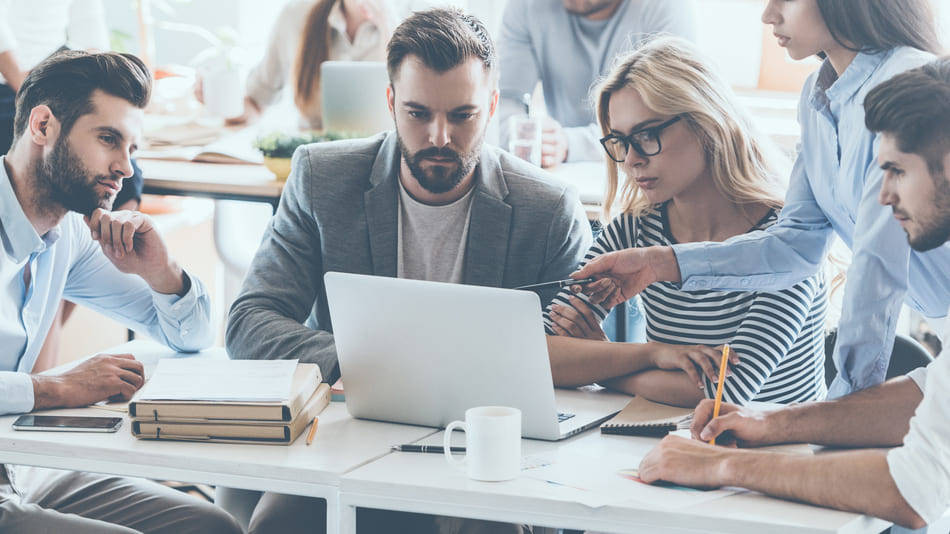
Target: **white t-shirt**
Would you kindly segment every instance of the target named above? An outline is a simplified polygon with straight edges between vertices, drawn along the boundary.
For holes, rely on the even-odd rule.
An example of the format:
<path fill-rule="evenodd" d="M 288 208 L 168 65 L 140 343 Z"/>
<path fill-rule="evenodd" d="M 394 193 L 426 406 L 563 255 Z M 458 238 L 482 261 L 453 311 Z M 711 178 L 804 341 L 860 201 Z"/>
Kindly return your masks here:
<path fill-rule="evenodd" d="M 908 373 L 924 394 L 923 398 L 910 422 L 910 430 L 904 439 L 903 446 L 890 450 L 887 459 L 890 473 L 904 499 L 919 516 L 929 524 L 939 519 L 950 507 L 950 346 L 943 335 L 944 348 L 939 356 L 931 364 Z"/>
<path fill-rule="evenodd" d="M 450 204 L 438 206 L 421 203 L 410 196 L 400 182 L 399 187 L 398 235 L 397 256 L 397 277 L 402 278 L 453 283 L 463 282 L 466 245 L 474 188 L 458 200 Z"/>

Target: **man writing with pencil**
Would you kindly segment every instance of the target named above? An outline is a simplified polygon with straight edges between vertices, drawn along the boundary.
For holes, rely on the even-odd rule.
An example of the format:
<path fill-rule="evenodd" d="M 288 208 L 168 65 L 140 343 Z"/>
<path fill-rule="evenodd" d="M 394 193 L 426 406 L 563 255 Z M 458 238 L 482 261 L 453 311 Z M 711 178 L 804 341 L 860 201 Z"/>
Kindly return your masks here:
<path fill-rule="evenodd" d="M 799 404 L 771 412 L 761 412 L 723 403 L 720 417 L 713 417 L 713 403 L 706 399 L 697 408 L 692 427 L 693 437 L 699 440 L 735 440 L 741 448 L 795 442 L 860 449 L 811 455 L 787 455 L 711 446 L 701 442 L 670 436 L 643 459 L 639 474 L 645 482 L 664 481 L 700 487 L 738 486 L 793 500 L 873 515 L 915 529 L 939 519 L 950 505 L 950 354 L 944 353 L 926 367 L 835 401 Z M 882 133 L 879 163 L 885 174 L 879 201 L 892 207 L 914 250 L 926 252 L 950 240 L 950 58 L 944 58 L 899 75 L 872 90 L 865 99 L 866 121 L 869 130 Z"/>
<path fill-rule="evenodd" d="M 591 243 L 590 227 L 575 191 L 552 181 L 542 170 L 484 143 L 485 130 L 498 105 L 497 63 L 494 45 L 485 26 L 476 18 L 453 9 L 434 9 L 415 13 L 397 27 L 388 46 L 388 69 L 391 83 L 386 94 L 396 129 L 372 138 L 311 145 L 299 148 L 277 213 L 250 268 L 241 293 L 232 306 L 227 329 L 227 348 L 232 358 L 293 359 L 319 364 L 326 380 L 332 383 L 340 375 L 322 275 L 329 271 L 372 274 L 384 276 L 510 288 L 568 278 Z M 265 493 L 250 519 L 250 532 L 313 532 L 316 525 L 325 524 L 325 506 L 311 498 Z M 444 518 L 422 517 L 407 527 L 389 512 L 386 531 L 455 531 Z M 543 305 L 553 297 L 558 287 L 538 290 Z M 504 532 L 517 526 L 486 525 L 485 531 Z M 426 335 L 424 325 L 411 335 Z"/>

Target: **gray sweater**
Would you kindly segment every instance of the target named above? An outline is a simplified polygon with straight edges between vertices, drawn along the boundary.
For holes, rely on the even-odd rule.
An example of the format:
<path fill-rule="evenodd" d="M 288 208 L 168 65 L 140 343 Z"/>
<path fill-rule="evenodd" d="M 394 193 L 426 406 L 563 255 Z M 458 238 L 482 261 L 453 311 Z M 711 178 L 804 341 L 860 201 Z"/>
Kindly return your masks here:
<path fill-rule="evenodd" d="M 299 148 L 293 157 L 292 171 L 275 215 L 247 274 L 241 292 L 231 308 L 226 335 L 226 347 L 234 359 L 295 359 L 318 364 L 326 381 L 335 381 L 339 373 L 323 278 L 328 271 L 397 276 L 398 150 L 394 131 L 367 138 L 309 145 Z M 544 171 L 488 145 L 482 151 L 479 167 L 480 179 L 474 189 L 462 280 L 467 284 L 500 287 L 512 287 L 565 278 L 577 267 L 592 240 L 589 224 L 575 190 L 552 180 Z M 540 295 L 544 305 L 554 297 L 554 290 Z"/>
<path fill-rule="evenodd" d="M 568 161 L 600 161 L 603 157 L 603 151 L 599 144 L 600 133 L 589 94 L 592 86 L 600 77 L 607 74 L 618 54 L 629 50 L 649 35 L 664 32 L 694 40 L 696 31 L 694 0 L 623 0 L 611 18 L 596 22 L 568 13 L 560 0 L 508 0 L 503 17 L 499 43 L 502 146 L 507 148 L 507 119 L 514 114 L 522 113 L 521 98 L 524 93 L 532 93 L 539 79 L 543 86 L 544 99 L 548 114 L 564 126 L 568 139 Z"/>

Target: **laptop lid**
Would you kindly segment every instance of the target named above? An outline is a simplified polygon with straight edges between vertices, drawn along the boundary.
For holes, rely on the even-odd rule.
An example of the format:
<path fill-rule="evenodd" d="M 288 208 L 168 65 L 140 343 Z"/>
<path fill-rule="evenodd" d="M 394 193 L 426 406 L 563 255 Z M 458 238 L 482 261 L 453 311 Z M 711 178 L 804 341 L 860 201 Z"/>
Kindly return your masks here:
<path fill-rule="evenodd" d="M 339 363 L 345 385 L 347 410 L 355 417 L 436 427 L 464 417 L 465 410 L 473 406 L 502 405 L 520 408 L 523 414 L 522 429 L 524 437 L 558 440 L 562 435 L 556 413 L 554 391 L 538 296 L 532 292 L 332 272 L 324 276 Z"/>
<path fill-rule="evenodd" d="M 385 62 L 349 61 L 326 61 L 321 64 L 321 97 L 323 126 L 325 131 L 343 132 L 368 136 L 393 129 L 393 124 L 386 97 L 386 89 L 390 84 Z"/>

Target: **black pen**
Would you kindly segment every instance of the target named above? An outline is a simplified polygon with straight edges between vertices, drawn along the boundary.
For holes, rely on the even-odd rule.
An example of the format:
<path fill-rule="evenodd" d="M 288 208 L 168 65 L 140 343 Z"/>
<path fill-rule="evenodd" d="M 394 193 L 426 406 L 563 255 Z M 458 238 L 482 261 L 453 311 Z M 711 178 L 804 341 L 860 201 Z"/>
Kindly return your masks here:
<path fill-rule="evenodd" d="M 570 279 L 560 280 L 523 286 L 512 288 L 518 290 L 534 290 L 552 288 L 563 288 L 575 285 L 582 285 L 591 283 L 597 280 L 594 278 L 586 278 L 582 279 Z"/>
<path fill-rule="evenodd" d="M 431 445 L 405 444 L 401 445 L 393 445 L 391 451 L 408 452 L 431 453 L 443 454 L 444 450 L 443 446 Z M 465 447 L 451 447 L 450 450 L 453 453 L 461 453 L 466 452 Z"/>

